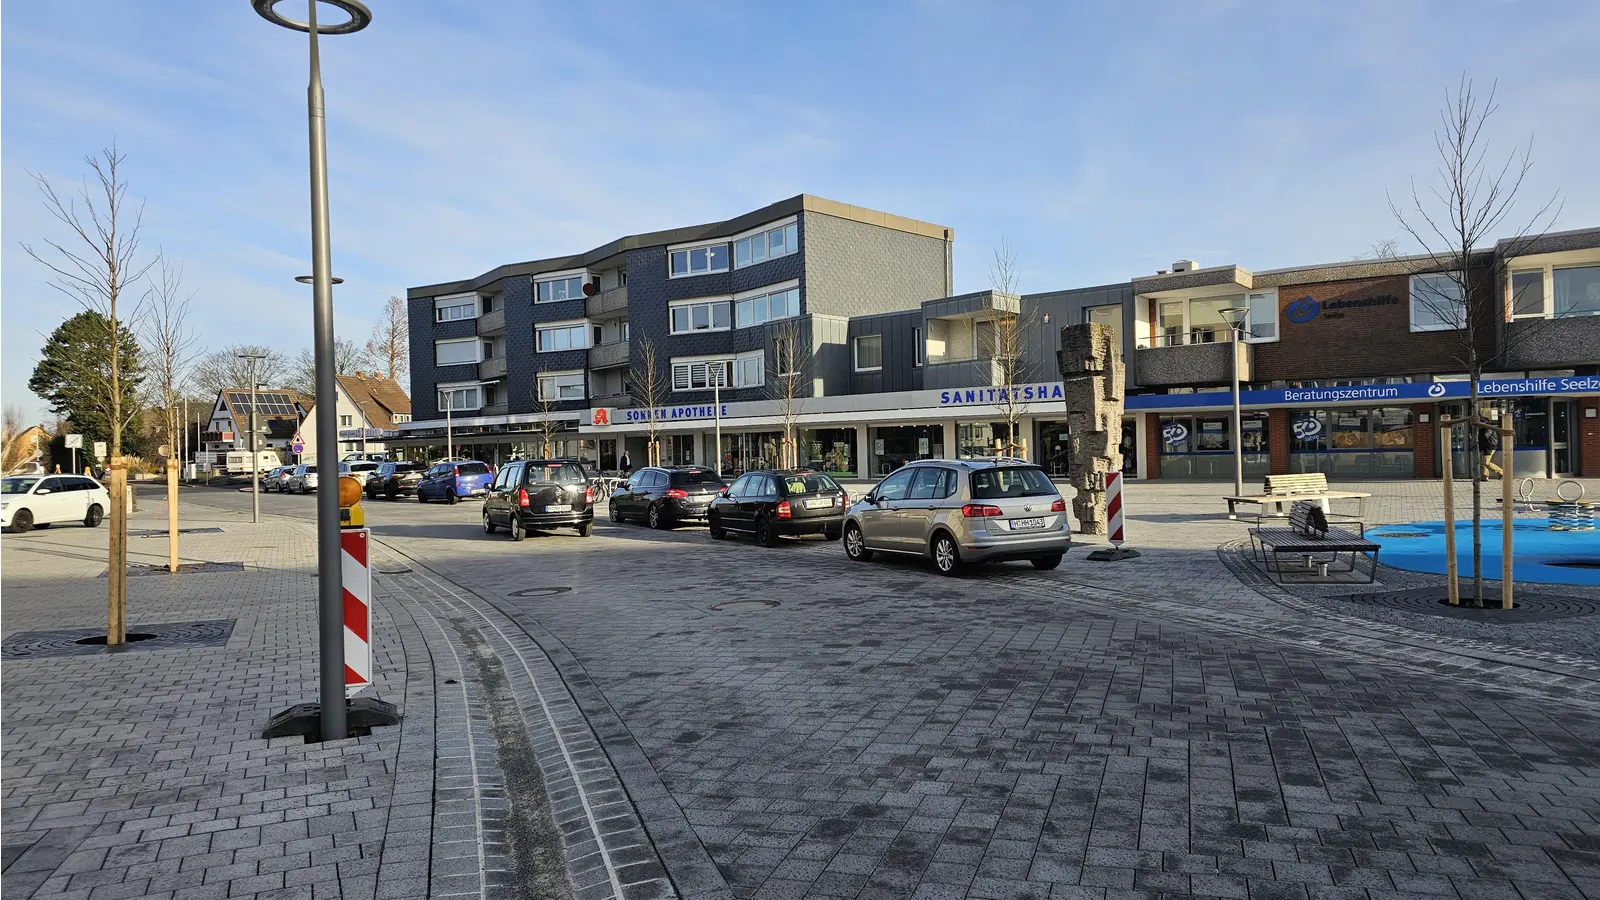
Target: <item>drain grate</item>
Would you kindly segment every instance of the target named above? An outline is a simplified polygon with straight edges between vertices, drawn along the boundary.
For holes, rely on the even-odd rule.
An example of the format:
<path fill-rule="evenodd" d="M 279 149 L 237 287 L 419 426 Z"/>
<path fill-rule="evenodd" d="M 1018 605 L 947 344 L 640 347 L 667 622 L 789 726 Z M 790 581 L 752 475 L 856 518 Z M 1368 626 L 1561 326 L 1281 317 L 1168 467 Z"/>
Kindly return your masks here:
<path fill-rule="evenodd" d="M 1421 532 L 1396 531 L 1398 532 L 1390 532 L 1376 533 L 1369 536 L 1373 537 L 1391 539 L 1417 539 L 1429 537 L 1429 533 Z"/>
<path fill-rule="evenodd" d="M 104 644 L 105 628 L 80 628 L 18 633 L 6 638 L 0 646 L 0 657 L 7 660 L 99 655 L 140 651 L 225 646 L 229 639 L 236 620 L 210 620 L 205 621 L 133 625 L 128 628 L 129 643 L 110 649 Z"/>
<path fill-rule="evenodd" d="M 1355 603 L 1406 610 L 1414 613 L 1496 624 L 1521 624 L 1577 617 L 1600 612 L 1600 602 L 1585 599 L 1517 589 L 1514 607 L 1510 610 L 1499 609 L 1498 587 L 1485 601 L 1489 608 L 1475 608 L 1469 598 L 1462 598 L 1462 606 L 1449 606 L 1446 587 L 1441 586 L 1400 591 L 1350 594 L 1340 598 Z"/>
<path fill-rule="evenodd" d="M 177 573 L 171 573 L 166 565 L 139 564 L 129 565 L 127 575 L 132 576 L 242 572 L 246 569 L 243 562 L 202 562 L 198 563 L 180 563 Z M 104 578 L 107 574 L 103 573 L 100 577 Z"/>
<path fill-rule="evenodd" d="M 168 536 L 169 531 L 165 529 L 133 529 L 128 532 L 129 537 L 151 538 Z M 196 527 L 194 528 L 178 528 L 178 534 L 202 534 L 223 533 L 221 527 Z"/>
<path fill-rule="evenodd" d="M 713 605 L 709 607 L 712 611 L 727 612 L 761 611 L 779 606 L 781 602 L 773 600 L 756 599 L 754 600 L 744 600 L 730 601 Z"/>
<path fill-rule="evenodd" d="M 527 598 L 551 596 L 571 591 L 569 586 L 545 586 L 525 589 L 513 592 L 508 595 L 512 597 Z"/>

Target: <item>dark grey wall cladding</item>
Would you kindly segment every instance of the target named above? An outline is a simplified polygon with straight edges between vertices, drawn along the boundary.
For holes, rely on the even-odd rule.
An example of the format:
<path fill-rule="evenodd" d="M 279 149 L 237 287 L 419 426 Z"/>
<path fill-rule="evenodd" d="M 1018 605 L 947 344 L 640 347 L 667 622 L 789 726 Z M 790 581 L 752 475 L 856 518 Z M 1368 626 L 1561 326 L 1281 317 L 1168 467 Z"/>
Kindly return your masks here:
<path fill-rule="evenodd" d="M 845 350 L 846 371 L 851 372 L 851 393 L 891 392 L 920 389 L 921 374 L 915 367 L 915 329 L 922 326 L 921 308 L 889 314 L 857 317 L 850 320 L 848 326 L 848 340 Z M 873 373 L 854 373 L 853 347 L 856 336 L 882 335 L 883 363 L 882 371 Z"/>
<path fill-rule="evenodd" d="M 1133 362 L 1135 330 L 1131 283 L 1063 291 L 1024 295 L 1021 304 L 1021 311 L 1027 325 L 1028 339 L 1024 357 L 1025 380 L 1052 381 L 1060 379 L 1057 355 L 1061 327 L 1084 323 L 1085 309 L 1096 306 L 1121 305 L 1123 319 L 1121 333 L 1125 365 Z M 1126 365 L 1130 387 L 1133 383 L 1132 365 Z M 1049 316 L 1048 324 L 1044 320 L 1045 315 Z"/>
<path fill-rule="evenodd" d="M 507 372 L 503 385 L 508 413 L 514 414 L 531 412 L 533 408 L 534 375 L 541 363 L 536 359 L 534 328 L 535 309 L 532 303 L 532 279 L 527 276 L 512 276 L 500 280 L 506 320 L 505 345 Z"/>
<path fill-rule="evenodd" d="M 928 300 L 950 294 L 950 243 L 942 238 L 932 238 L 807 211 L 801 215 L 802 251 L 807 264 L 804 283 L 809 312 L 849 316 L 910 309 Z"/>
<path fill-rule="evenodd" d="M 408 307 L 410 334 L 411 372 L 411 390 L 413 398 L 413 419 L 436 418 L 443 413 L 438 409 L 436 385 L 456 381 L 477 381 L 476 364 L 442 367 L 436 367 L 434 342 L 441 339 L 471 337 L 476 334 L 476 323 L 472 320 L 439 323 L 434 321 L 434 298 L 421 298 L 411 300 Z"/>

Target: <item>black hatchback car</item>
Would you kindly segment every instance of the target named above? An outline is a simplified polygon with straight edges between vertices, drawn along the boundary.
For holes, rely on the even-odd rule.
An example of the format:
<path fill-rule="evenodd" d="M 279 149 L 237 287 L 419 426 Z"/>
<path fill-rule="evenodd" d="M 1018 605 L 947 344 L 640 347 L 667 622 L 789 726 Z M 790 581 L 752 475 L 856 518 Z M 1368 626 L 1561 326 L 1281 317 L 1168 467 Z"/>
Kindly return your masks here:
<path fill-rule="evenodd" d="M 425 463 L 409 461 L 381 462 L 376 469 L 366 477 L 365 492 L 369 499 L 376 499 L 381 496 L 392 501 L 401 496 L 413 496 L 427 468 Z"/>
<path fill-rule="evenodd" d="M 809 471 L 760 471 L 743 474 L 712 503 L 708 513 L 709 530 L 712 538 L 723 539 L 731 531 L 751 533 L 762 546 L 772 546 L 780 535 L 822 534 L 829 540 L 838 540 L 849 503 L 847 492 L 828 475 Z"/>
<path fill-rule="evenodd" d="M 542 459 L 507 462 L 496 475 L 485 496 L 482 514 L 485 534 L 492 534 L 504 526 L 513 541 L 521 541 L 529 530 L 574 527 L 580 536 L 590 536 L 593 520 L 593 491 L 582 463 L 571 459 Z"/>
<path fill-rule="evenodd" d="M 611 521 L 620 523 L 632 518 L 644 521 L 652 528 L 667 528 L 678 522 L 704 519 L 710 503 L 726 485 L 713 471 L 698 467 L 647 467 L 634 472 L 621 490 L 612 495 L 609 505 Z"/>

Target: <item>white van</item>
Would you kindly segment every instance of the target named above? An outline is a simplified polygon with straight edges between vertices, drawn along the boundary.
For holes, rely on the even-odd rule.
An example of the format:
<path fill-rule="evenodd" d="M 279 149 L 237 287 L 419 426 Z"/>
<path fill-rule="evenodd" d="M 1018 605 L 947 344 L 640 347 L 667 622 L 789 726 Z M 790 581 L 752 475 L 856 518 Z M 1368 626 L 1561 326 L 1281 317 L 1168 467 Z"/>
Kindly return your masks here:
<path fill-rule="evenodd" d="M 227 451 L 225 462 L 225 470 L 231 475 L 248 475 L 251 471 L 251 452 L 247 451 Z M 283 464 L 278 452 L 274 450 L 257 450 L 257 467 L 260 472 L 264 473 Z"/>

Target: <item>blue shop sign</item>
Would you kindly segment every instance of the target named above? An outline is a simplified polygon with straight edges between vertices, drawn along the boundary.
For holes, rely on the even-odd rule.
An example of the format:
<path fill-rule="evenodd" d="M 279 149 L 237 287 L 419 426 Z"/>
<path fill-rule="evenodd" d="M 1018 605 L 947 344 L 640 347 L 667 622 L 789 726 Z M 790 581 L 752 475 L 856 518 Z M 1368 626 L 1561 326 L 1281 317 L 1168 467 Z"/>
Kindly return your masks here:
<path fill-rule="evenodd" d="M 1011 402 L 1015 393 L 1015 400 L 1026 402 L 1035 401 L 1064 400 L 1063 384 L 1042 383 L 1034 385 L 991 387 L 941 391 L 939 399 L 940 405 L 994 404 Z"/>
<path fill-rule="evenodd" d="M 654 417 L 656 422 L 691 419 L 708 419 L 718 416 L 718 410 L 715 404 L 702 404 L 673 407 L 656 408 Z M 648 422 L 651 417 L 649 408 L 619 410 L 623 422 L 640 423 Z M 727 404 L 722 404 L 719 415 L 728 416 Z"/>
<path fill-rule="evenodd" d="M 1470 383 L 1459 381 L 1327 387 L 1250 390 L 1241 392 L 1241 406 L 1277 406 L 1359 402 L 1377 404 L 1466 398 L 1470 396 Z M 1600 376 L 1562 376 L 1520 379 L 1496 379 L 1479 381 L 1479 398 L 1600 393 Z M 1189 394 L 1148 394 L 1127 397 L 1124 405 L 1127 410 L 1219 407 L 1231 405 L 1231 393 L 1224 390 Z"/>

